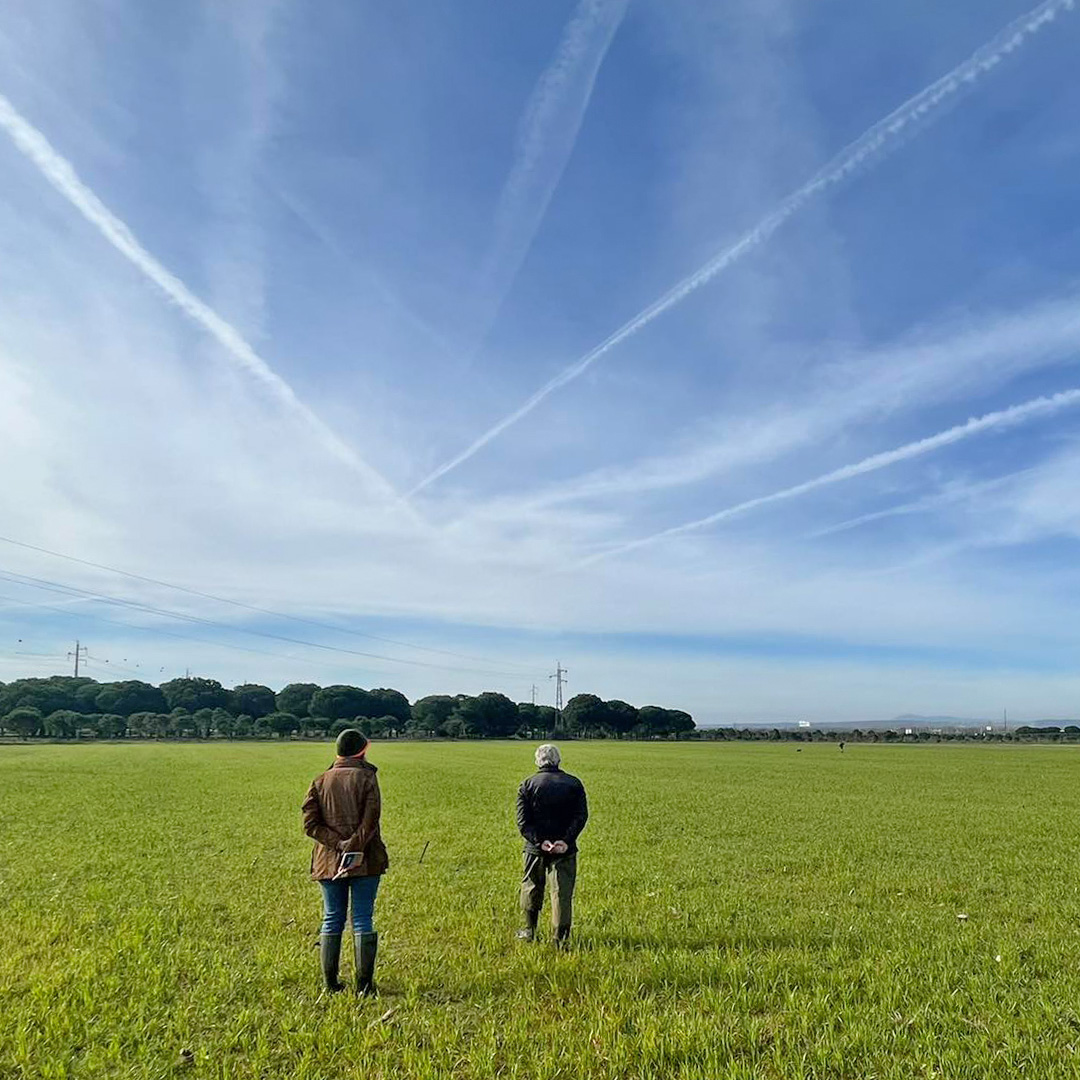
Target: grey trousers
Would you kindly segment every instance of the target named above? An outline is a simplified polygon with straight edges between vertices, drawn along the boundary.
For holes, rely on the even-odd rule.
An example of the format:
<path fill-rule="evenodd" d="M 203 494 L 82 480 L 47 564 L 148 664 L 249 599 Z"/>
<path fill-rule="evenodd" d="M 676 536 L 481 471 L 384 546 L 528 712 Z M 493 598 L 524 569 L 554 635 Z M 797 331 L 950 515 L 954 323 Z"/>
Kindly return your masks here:
<path fill-rule="evenodd" d="M 543 905 L 545 882 L 550 890 L 552 925 L 557 931 L 569 929 L 572 921 L 572 900 L 576 879 L 576 853 L 554 856 L 525 853 L 520 895 L 521 908 L 528 921 L 535 922 Z"/>

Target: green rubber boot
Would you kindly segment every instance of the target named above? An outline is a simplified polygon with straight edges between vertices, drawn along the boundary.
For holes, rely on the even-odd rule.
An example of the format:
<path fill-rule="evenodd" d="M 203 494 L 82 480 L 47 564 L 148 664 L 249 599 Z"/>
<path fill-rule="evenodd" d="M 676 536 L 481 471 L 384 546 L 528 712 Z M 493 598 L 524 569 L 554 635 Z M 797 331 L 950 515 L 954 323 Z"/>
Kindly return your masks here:
<path fill-rule="evenodd" d="M 378 933 L 373 932 L 354 934 L 354 945 L 356 965 L 356 982 L 357 992 L 364 996 L 374 996 L 377 992 L 374 980 L 374 974 L 378 943 Z"/>
<path fill-rule="evenodd" d="M 331 993 L 341 992 L 345 988 L 339 981 L 340 952 L 342 935 L 338 934 L 320 934 L 320 960 L 323 979 L 326 990 Z"/>

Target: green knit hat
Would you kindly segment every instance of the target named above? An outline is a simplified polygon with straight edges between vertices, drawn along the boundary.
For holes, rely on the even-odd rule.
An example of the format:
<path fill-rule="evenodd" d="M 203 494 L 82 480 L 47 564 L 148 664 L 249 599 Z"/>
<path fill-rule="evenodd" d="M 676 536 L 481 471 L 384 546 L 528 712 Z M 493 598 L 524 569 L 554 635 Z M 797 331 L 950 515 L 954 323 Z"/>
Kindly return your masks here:
<path fill-rule="evenodd" d="M 358 730 L 349 728 L 342 731 L 338 736 L 336 742 L 336 752 L 339 757 L 349 757 L 357 755 L 365 749 L 369 741 L 363 733 Z"/>

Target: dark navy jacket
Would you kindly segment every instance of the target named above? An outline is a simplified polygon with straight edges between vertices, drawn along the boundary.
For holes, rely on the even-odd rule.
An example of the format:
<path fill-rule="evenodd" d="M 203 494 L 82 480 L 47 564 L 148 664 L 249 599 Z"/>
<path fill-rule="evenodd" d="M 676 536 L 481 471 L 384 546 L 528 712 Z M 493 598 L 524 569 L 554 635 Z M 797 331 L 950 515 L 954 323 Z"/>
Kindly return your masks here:
<path fill-rule="evenodd" d="M 578 778 L 554 766 L 546 766 L 520 784 L 517 801 L 517 824 L 525 843 L 525 852 L 532 854 L 544 854 L 539 845 L 546 840 L 567 842 L 569 854 L 577 851 L 576 839 L 586 825 L 588 812 L 585 789 Z"/>

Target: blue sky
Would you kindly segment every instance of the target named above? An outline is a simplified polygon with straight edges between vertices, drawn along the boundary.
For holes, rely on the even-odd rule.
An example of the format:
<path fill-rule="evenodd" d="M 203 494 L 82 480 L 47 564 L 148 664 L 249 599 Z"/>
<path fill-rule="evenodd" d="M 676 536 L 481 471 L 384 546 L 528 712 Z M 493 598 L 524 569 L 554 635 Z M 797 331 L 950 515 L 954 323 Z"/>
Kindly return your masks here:
<path fill-rule="evenodd" d="M 704 722 L 882 718 L 912 712 L 1029 717 L 1076 715 L 1080 528 L 1080 264 L 1078 10 L 1069 0 L 902 5 L 746 0 L 720 6 L 681 0 L 386 5 L 288 0 L 146 6 L 127 0 L 16 2 L 0 10 L 0 528 L 0 554 L 0 679 L 64 670 L 76 635 L 90 645 L 90 673 L 167 678 L 187 670 L 233 682 L 347 681 L 420 693 L 493 689 L 547 701 L 556 658 L 570 668 L 570 689 L 687 708 Z"/>

